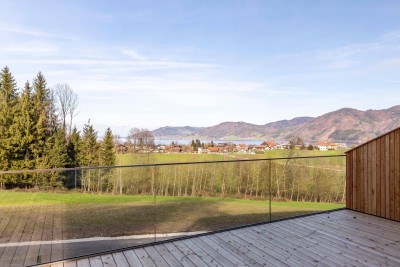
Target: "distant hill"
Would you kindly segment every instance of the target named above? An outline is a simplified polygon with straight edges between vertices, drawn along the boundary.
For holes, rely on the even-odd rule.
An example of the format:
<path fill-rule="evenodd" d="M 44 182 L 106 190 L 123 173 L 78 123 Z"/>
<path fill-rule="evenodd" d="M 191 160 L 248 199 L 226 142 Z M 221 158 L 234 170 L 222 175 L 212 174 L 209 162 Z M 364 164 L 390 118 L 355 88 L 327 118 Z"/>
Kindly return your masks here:
<path fill-rule="evenodd" d="M 264 125 L 259 125 L 243 122 L 224 122 L 214 126 L 208 127 L 192 127 L 188 126 L 182 127 L 162 127 L 153 131 L 156 138 L 161 139 L 205 139 L 218 140 L 251 139 L 256 139 L 265 140 L 269 139 L 280 140 L 289 140 L 297 136 L 308 142 L 313 142 L 323 140 L 329 140 L 337 142 L 352 143 L 359 143 L 375 137 L 394 128 L 400 127 L 400 105 L 388 109 L 363 111 L 355 109 L 347 108 L 340 109 L 317 117 L 298 117 L 291 120 L 284 120 L 268 123 Z"/>
<path fill-rule="evenodd" d="M 197 127 L 189 127 L 191 126 L 177 127 L 165 126 L 152 131 L 154 136 L 159 137 L 168 137 L 168 139 L 180 138 L 181 137 L 186 136 L 190 136 L 194 134 L 203 128 Z"/>
<path fill-rule="evenodd" d="M 288 140 L 296 136 L 300 136 L 304 139 L 309 141 L 330 140 L 340 142 L 357 143 L 366 141 L 382 134 L 395 128 L 400 127 L 400 105 L 388 109 L 378 110 L 372 110 L 362 111 L 355 109 L 345 108 L 319 116 L 310 121 L 295 127 L 289 127 L 278 136 L 279 138 Z"/>

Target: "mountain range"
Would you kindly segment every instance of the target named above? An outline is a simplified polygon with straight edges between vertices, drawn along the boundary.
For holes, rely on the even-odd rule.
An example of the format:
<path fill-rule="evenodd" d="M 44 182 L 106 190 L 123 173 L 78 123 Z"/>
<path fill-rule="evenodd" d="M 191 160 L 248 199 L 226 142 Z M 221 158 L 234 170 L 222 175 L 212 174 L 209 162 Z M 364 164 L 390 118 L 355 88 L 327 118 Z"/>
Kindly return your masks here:
<path fill-rule="evenodd" d="M 296 137 L 301 137 L 304 141 L 309 142 L 324 141 L 329 140 L 334 142 L 349 143 L 351 144 L 363 142 L 400 126 L 400 104 L 387 109 L 377 110 L 369 110 L 363 111 L 350 108 L 344 108 L 315 117 L 297 117 L 290 120 L 282 120 L 261 125 L 254 124 L 243 122 L 224 122 L 214 126 L 208 127 L 193 127 L 189 126 L 181 127 L 176 127 L 168 126 L 159 128 L 153 131 L 153 133 L 156 139 L 192 139 L 215 140 L 242 140 L 246 139 L 261 140 L 280 140 L 278 141 L 290 140 Z"/>

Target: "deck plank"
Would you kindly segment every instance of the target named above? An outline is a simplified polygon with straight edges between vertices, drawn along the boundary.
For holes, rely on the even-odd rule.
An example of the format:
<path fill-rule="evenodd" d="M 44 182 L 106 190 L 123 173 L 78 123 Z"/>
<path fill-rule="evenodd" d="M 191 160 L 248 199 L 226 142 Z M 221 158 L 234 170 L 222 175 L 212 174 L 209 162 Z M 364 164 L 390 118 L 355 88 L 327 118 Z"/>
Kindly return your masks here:
<path fill-rule="evenodd" d="M 299 259 L 305 260 L 309 264 L 307 265 L 311 265 L 328 266 L 323 262 L 323 258 L 321 256 L 314 253 L 309 253 L 312 249 L 310 244 L 297 242 L 290 237 L 278 232 L 277 230 L 271 227 L 269 228 L 264 228 L 260 226 L 255 228 L 261 231 L 257 234 L 261 235 L 259 236 L 272 237 L 275 243 L 279 241 L 281 245 L 283 250 L 287 250 L 291 254 L 295 256 Z M 273 224 L 270 225 L 273 226 Z"/>
<path fill-rule="evenodd" d="M 114 259 L 112 254 L 108 254 L 106 255 L 102 255 L 101 258 L 104 267 L 117 267 L 117 265 Z"/>
<path fill-rule="evenodd" d="M 234 262 L 228 260 L 228 258 L 232 258 L 230 257 L 232 256 L 226 257 L 220 253 L 219 252 L 217 247 L 217 251 L 214 247 L 211 247 L 201 239 L 199 238 L 194 241 L 189 239 L 188 238 L 187 242 L 191 242 L 192 244 L 197 246 L 200 248 L 211 257 L 221 264 L 223 266 L 235 266 Z M 236 261 L 238 260 L 233 260 Z"/>
<path fill-rule="evenodd" d="M 360 260 L 359 255 L 354 255 L 349 252 L 348 247 L 345 247 L 346 244 L 339 244 L 339 245 L 332 240 L 321 234 L 317 232 L 313 232 L 303 236 L 303 239 L 311 242 L 315 242 L 336 260 L 339 258 L 338 262 L 342 262 L 344 266 L 345 263 L 350 264 L 353 266 L 365 265 L 366 263 Z M 294 223 L 289 223 L 284 225 L 296 230 L 305 232 L 306 231 L 313 231 L 315 230 L 308 229 L 303 226 L 293 222 Z"/>
<path fill-rule="evenodd" d="M 91 267 L 103 267 L 103 263 L 100 256 L 96 256 L 96 257 L 89 258 L 89 262 Z"/>
<path fill-rule="evenodd" d="M 130 266 L 126 258 L 122 252 L 118 252 L 120 253 L 113 253 L 113 257 L 115 261 L 116 265 L 116 266 L 123 267 L 130 267 Z"/>
<path fill-rule="evenodd" d="M 252 266 L 262 266 L 267 263 L 260 257 L 252 252 L 248 249 L 243 247 L 227 237 L 222 235 L 222 236 L 217 234 L 217 235 L 210 236 L 211 239 L 215 241 L 222 247 L 223 247 L 233 253 L 239 254 L 237 255 L 242 259 L 245 264 Z"/>
<path fill-rule="evenodd" d="M 148 254 L 155 264 L 157 266 L 165 267 L 169 267 L 169 265 L 165 260 L 158 252 L 153 246 L 149 246 L 144 248 L 145 250 Z"/>
<path fill-rule="evenodd" d="M 396 242 L 390 242 L 386 239 L 379 237 L 380 233 L 371 234 L 365 231 L 360 231 L 353 227 L 353 228 L 347 226 L 342 224 L 338 221 L 335 221 L 335 225 L 333 222 L 323 218 L 321 217 L 317 219 L 315 218 L 309 220 L 319 225 L 325 225 L 327 224 L 332 225 L 326 231 L 333 233 L 338 237 L 347 238 L 350 236 L 352 242 L 356 243 L 360 246 L 364 246 L 369 252 L 375 254 L 379 256 L 378 252 L 382 252 L 388 256 L 388 257 L 393 256 L 395 260 L 397 256 L 398 258 L 400 248 L 399 244 L 400 240 Z M 399 263 L 400 265 L 400 259 L 398 259 Z"/>
<path fill-rule="evenodd" d="M 77 267 L 77 261 L 66 261 L 68 262 L 64 262 L 64 267 Z"/>
<path fill-rule="evenodd" d="M 210 266 L 206 263 L 206 259 L 205 261 L 197 255 L 181 241 L 177 241 L 172 243 L 188 258 L 197 266 Z"/>
<path fill-rule="evenodd" d="M 132 266 L 143 266 L 143 265 L 139 259 L 138 257 L 133 250 L 127 250 L 129 251 L 124 251 L 123 253 L 127 260 L 131 267 Z"/>
<path fill-rule="evenodd" d="M 333 231 L 327 228 L 321 229 L 320 227 L 319 231 L 323 231 L 324 235 L 328 236 L 332 240 L 337 240 L 343 242 L 348 247 L 360 254 L 366 263 L 370 262 L 376 265 L 380 265 L 386 263 L 389 259 L 387 255 L 373 250 L 363 244 L 358 243 L 353 241 L 354 236 L 350 235 L 351 236 L 347 235 L 341 236 L 338 230 Z M 303 223 L 304 225 L 308 225 L 311 229 L 316 229 L 316 224 L 312 222 L 300 221 L 299 219 L 298 223 Z"/>
<path fill-rule="evenodd" d="M 161 246 L 164 246 L 183 266 L 187 266 L 192 267 L 196 266 L 194 263 L 175 246 L 171 243 L 166 243 Z"/>
<path fill-rule="evenodd" d="M 247 266 L 244 262 L 239 259 L 237 255 L 231 253 L 218 245 L 217 243 L 210 239 L 206 236 L 202 236 L 195 240 L 196 243 L 198 243 L 203 246 L 209 246 L 210 249 L 208 251 L 211 253 L 217 254 L 216 255 L 217 260 L 219 256 L 221 256 L 225 258 L 231 262 L 234 266 L 242 267 Z"/>
<path fill-rule="evenodd" d="M 317 246 L 321 248 L 323 253 L 324 253 L 334 260 L 342 265 L 349 264 L 349 263 L 356 266 L 363 264 L 364 265 L 368 263 L 358 260 L 360 259 L 359 255 L 354 255 L 349 252 L 349 247 L 346 243 L 334 242 L 337 240 L 333 240 L 325 235 L 320 233 L 314 229 L 308 229 L 302 225 L 296 222 L 289 223 L 282 225 L 289 228 L 304 234 L 300 237 L 304 240 L 307 240 L 307 242 L 313 242 L 317 244 Z"/>
<path fill-rule="evenodd" d="M 90 264 L 89 260 L 88 258 L 84 258 L 84 259 L 77 260 L 76 265 L 77 263 L 77 267 L 91 267 Z"/>
<path fill-rule="evenodd" d="M 143 248 L 139 248 L 141 249 L 135 249 L 135 252 L 142 264 L 147 267 L 147 266 L 151 267 L 156 266 L 153 261 L 147 253 Z"/>
<path fill-rule="evenodd" d="M 171 266 L 177 266 L 175 267 L 183 266 L 171 253 L 171 252 L 166 249 L 163 245 L 156 245 L 158 246 L 154 246 L 154 247 L 164 260 Z"/>
<path fill-rule="evenodd" d="M 222 262 L 217 261 L 216 259 L 212 257 L 201 248 L 194 243 L 193 242 L 193 241 L 189 239 L 181 241 L 183 242 L 187 247 L 197 255 L 205 262 L 207 263 L 207 265 L 216 267 L 220 266 L 229 266 L 232 264 L 231 263 L 225 260 L 224 262 L 223 258 L 220 259 Z"/>
<path fill-rule="evenodd" d="M 262 264 L 267 264 L 267 266 L 281 266 L 285 265 L 283 262 L 278 260 L 265 251 L 264 251 L 259 247 L 254 245 L 255 243 L 253 240 L 248 238 L 244 239 L 242 234 L 241 236 L 240 232 L 243 230 L 239 230 L 230 232 L 223 233 L 223 234 L 233 240 L 237 244 L 241 246 L 245 249 L 247 249 L 256 255 L 257 255 L 257 259 L 261 257 L 262 261 L 257 261 Z"/>

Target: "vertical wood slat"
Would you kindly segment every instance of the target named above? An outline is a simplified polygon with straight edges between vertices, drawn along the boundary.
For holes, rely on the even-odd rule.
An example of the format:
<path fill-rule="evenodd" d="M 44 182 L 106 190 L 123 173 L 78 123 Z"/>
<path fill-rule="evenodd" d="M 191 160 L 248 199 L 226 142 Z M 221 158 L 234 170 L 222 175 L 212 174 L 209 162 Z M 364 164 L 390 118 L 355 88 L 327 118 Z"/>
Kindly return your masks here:
<path fill-rule="evenodd" d="M 380 213 L 378 216 L 385 217 L 386 215 L 386 209 L 385 194 L 386 186 L 385 171 L 385 167 L 386 169 L 384 158 L 385 160 L 385 145 L 384 147 L 385 142 L 383 138 L 382 139 L 381 137 L 379 147 L 380 145 L 380 156 L 379 161 L 378 163 L 380 167 L 380 171 L 378 175 L 378 178 L 381 184 L 380 193 L 380 198 L 378 201 L 380 208 L 381 208 Z"/>
<path fill-rule="evenodd" d="M 395 213 L 395 220 L 400 221 L 400 143 L 395 141 L 400 139 L 400 131 L 396 131 L 394 132 L 395 136 L 395 138 L 394 145 L 395 143 L 394 159 L 395 163 L 394 170 L 394 174 L 395 194 L 395 207 L 394 205 Z"/>
<path fill-rule="evenodd" d="M 390 217 L 388 218 L 393 219 L 394 219 L 394 206 L 395 196 L 394 171 L 394 134 L 392 133 L 390 133 L 389 138 L 390 142 L 389 155 L 389 166 L 390 172 L 389 176 L 390 180 Z"/>
<path fill-rule="evenodd" d="M 381 179 L 379 179 L 381 170 L 380 172 L 381 167 L 380 162 L 380 144 L 381 140 L 379 138 L 375 143 L 375 147 L 376 151 L 374 164 L 375 168 L 374 177 L 375 175 L 376 191 L 376 196 L 375 200 L 376 214 L 374 215 L 381 216 L 381 205 L 379 205 L 381 196 L 381 188 L 382 184 L 381 183 Z"/>
<path fill-rule="evenodd" d="M 346 165 L 347 169 L 346 178 L 346 207 L 358 211 L 398 221 L 400 221 L 400 127 L 394 130 L 347 152 L 347 161 Z"/>
<path fill-rule="evenodd" d="M 386 213 L 385 218 L 390 218 L 390 168 L 389 164 L 390 156 L 389 158 L 390 146 L 390 139 L 389 135 L 386 135 L 385 138 L 385 182 L 386 186 L 385 193 L 386 199 L 385 197 L 386 209 Z"/>
<path fill-rule="evenodd" d="M 348 179 L 351 179 L 353 182 L 353 186 L 350 193 L 352 194 L 352 198 L 353 200 L 351 209 L 355 209 L 357 206 L 357 196 L 356 192 L 357 188 L 357 166 L 356 161 L 357 163 L 357 157 L 356 153 L 352 153 L 351 155 L 352 161 L 352 167 L 353 171 L 351 173 L 352 176 Z"/>

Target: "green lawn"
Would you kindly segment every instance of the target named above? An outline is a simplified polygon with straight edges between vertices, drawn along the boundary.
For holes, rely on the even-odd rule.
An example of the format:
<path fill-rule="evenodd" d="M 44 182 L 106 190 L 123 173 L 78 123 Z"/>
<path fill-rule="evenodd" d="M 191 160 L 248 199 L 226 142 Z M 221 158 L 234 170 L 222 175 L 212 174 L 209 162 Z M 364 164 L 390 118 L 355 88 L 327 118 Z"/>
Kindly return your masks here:
<path fill-rule="evenodd" d="M 289 150 L 272 150 L 270 151 L 266 151 L 262 154 L 201 154 L 191 153 L 169 154 L 136 154 L 132 153 L 122 154 L 117 154 L 117 159 L 116 164 L 120 165 L 141 164 L 152 163 L 191 162 L 204 161 L 212 161 L 227 160 L 259 158 L 274 158 L 297 157 L 325 156 L 344 155 L 345 150 L 320 151 L 318 150 L 294 150 L 292 155 Z M 336 161 L 341 159 L 339 157 L 338 158 L 334 158 Z M 324 159 L 316 159 L 322 161 Z"/>
<path fill-rule="evenodd" d="M 22 236 L 30 237 L 33 235 L 25 231 L 41 231 L 35 229 L 43 229 L 43 234 L 36 234 L 37 238 L 58 239 L 82 238 L 86 237 L 131 235 L 138 234 L 151 234 L 154 230 L 154 219 L 156 223 L 157 233 L 183 232 L 205 230 L 213 230 L 269 220 L 268 201 L 225 198 L 199 197 L 156 197 L 156 206 L 153 196 L 106 195 L 75 193 L 47 193 L 0 191 L 0 242 L 12 242 L 12 236 L 16 236 L 13 231 L 23 231 Z M 272 211 L 273 219 L 288 217 L 318 211 L 334 209 L 344 207 L 337 204 L 298 202 L 272 202 Z M 24 223 L 32 227 L 14 227 Z M 54 232 L 59 232 L 63 235 L 54 236 Z"/>

